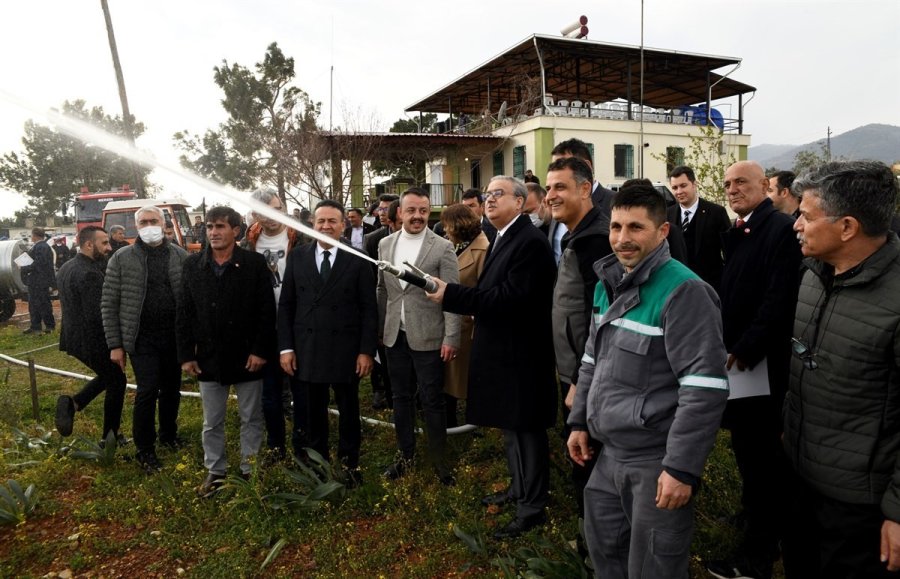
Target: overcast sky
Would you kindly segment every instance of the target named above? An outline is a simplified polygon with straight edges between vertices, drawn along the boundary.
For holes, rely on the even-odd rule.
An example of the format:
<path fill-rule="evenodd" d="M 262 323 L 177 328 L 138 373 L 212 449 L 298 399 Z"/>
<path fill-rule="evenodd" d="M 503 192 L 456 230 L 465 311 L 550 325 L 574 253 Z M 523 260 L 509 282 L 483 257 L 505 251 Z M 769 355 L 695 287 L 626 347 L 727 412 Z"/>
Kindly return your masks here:
<path fill-rule="evenodd" d="M 328 126 L 330 67 L 334 65 L 333 102 L 335 126 L 342 125 L 344 110 L 373 128 L 387 129 L 409 105 L 534 33 L 553 34 L 583 13 L 588 17 L 591 40 L 639 45 L 641 3 L 637 0 L 583 2 L 458 0 L 451 2 L 398 0 L 313 2 L 292 0 L 143 0 L 109 0 L 131 111 L 148 129 L 137 144 L 164 159 L 177 159 L 171 134 L 182 129 L 200 133 L 224 120 L 219 91 L 212 80 L 212 69 L 224 60 L 249 66 L 260 60 L 273 40 L 296 61 L 296 84 L 323 104 L 321 124 Z M 744 60 L 732 77 L 759 89 L 745 109 L 745 132 L 752 134 L 752 144 L 801 144 L 824 137 L 829 125 L 835 135 L 869 123 L 900 124 L 900 0 L 645 0 L 644 43 L 651 47 L 738 57 Z M 64 100 L 85 99 L 89 106 L 102 105 L 108 113 L 121 113 L 100 0 L 31 0 L 4 3 L 0 19 L 0 53 L 3 59 L 0 88 L 43 110 L 61 105 Z M 0 153 L 20 149 L 24 122 L 35 115 L 0 99 Z M 150 179 L 196 204 L 200 196 L 178 181 L 155 172 Z M 0 191 L 0 216 L 9 216 L 26 203 L 22 196 Z"/>

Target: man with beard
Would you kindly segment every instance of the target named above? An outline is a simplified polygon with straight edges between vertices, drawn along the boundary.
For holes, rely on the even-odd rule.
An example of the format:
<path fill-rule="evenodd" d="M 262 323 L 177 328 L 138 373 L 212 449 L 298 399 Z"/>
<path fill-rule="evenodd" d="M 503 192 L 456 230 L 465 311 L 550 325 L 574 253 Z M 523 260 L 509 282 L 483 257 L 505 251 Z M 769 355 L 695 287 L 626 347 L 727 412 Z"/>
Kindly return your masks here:
<path fill-rule="evenodd" d="M 428 443 L 428 455 L 442 485 L 456 484 L 446 461 L 446 418 L 443 393 L 444 363 L 454 357 L 459 346 L 460 319 L 457 315 L 442 312 L 441 306 L 430 303 L 421 289 L 379 270 L 377 291 L 380 333 L 386 350 L 394 397 L 394 418 L 399 454 L 398 458 L 383 474 L 392 480 L 403 476 L 410 467 L 415 451 L 415 395 L 417 386 L 423 412 Z M 431 206 L 427 193 L 420 189 L 410 188 L 401 195 L 400 204 L 403 228 L 379 242 L 379 258 L 401 268 L 407 262 L 429 275 L 456 282 L 459 278 L 458 262 L 452 244 L 429 229 L 427 223 Z"/>
<path fill-rule="evenodd" d="M 109 236 L 101 227 L 87 226 L 78 233 L 79 253 L 60 268 L 57 279 L 63 319 L 60 336 L 59 349 L 76 358 L 96 373 L 96 377 L 90 381 L 74 396 L 62 395 L 58 398 L 55 421 L 58 432 L 63 436 L 69 436 L 72 432 L 75 412 L 83 410 L 92 400 L 105 391 L 104 415 L 102 435 L 104 441 L 111 431 L 121 444 L 125 439 L 119 431 L 126 384 L 126 379 L 121 367 L 112 362 L 105 338 L 101 313 L 101 299 L 107 256 L 110 252 Z"/>

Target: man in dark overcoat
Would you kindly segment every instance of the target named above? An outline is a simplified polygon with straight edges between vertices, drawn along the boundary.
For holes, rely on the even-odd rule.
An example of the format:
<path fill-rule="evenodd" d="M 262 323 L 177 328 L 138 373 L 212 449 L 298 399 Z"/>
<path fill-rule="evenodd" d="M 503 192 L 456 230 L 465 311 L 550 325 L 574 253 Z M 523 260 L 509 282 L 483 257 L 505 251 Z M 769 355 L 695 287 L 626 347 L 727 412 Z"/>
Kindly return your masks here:
<path fill-rule="evenodd" d="M 330 392 L 333 388 L 340 415 L 338 457 L 348 471 L 350 484 L 360 483 L 358 468 L 361 440 L 358 387 L 360 379 L 372 370 L 376 348 L 378 315 L 377 310 L 375 277 L 371 268 L 365 261 L 339 251 L 334 246 L 319 242 L 301 245 L 289 254 L 279 303 L 278 332 L 281 368 L 292 377 L 292 390 L 295 401 L 305 394 L 308 402 L 308 417 L 296 416 L 297 409 L 302 406 L 295 403 L 295 424 L 304 423 L 308 425 L 309 446 L 328 459 L 328 405 Z M 343 206 L 332 200 L 323 200 L 315 208 L 313 224 L 315 229 L 340 243 L 344 212 Z M 294 451 L 302 454 L 302 440 L 294 439 Z"/>
<path fill-rule="evenodd" d="M 50 288 L 56 285 L 54 263 L 54 254 L 46 240 L 45 229 L 36 226 L 32 231 L 32 238 L 33 245 L 28 254 L 34 262 L 22 268 L 22 277 L 28 289 L 28 298 L 30 325 L 23 333 L 28 334 L 41 332 L 42 322 L 46 333 L 51 333 L 55 328 L 55 322 L 50 297 Z"/>
<path fill-rule="evenodd" d="M 743 515 L 746 525 L 743 541 L 733 560 L 709 563 L 709 571 L 720 573 L 735 568 L 749 576 L 767 579 L 771 576 L 773 562 L 777 558 L 784 508 L 779 501 L 785 494 L 772 491 L 786 485 L 788 467 L 781 443 L 782 425 L 782 407 L 788 383 L 791 348 L 792 322 L 798 294 L 801 253 L 793 228 L 794 219 L 776 210 L 766 194 L 768 181 L 761 166 L 753 161 L 740 161 L 726 169 L 724 184 L 727 200 L 738 217 L 733 227 L 723 234 L 725 261 L 720 290 L 724 340 L 728 354 L 727 367 L 732 373 L 749 371 L 764 363 L 767 369 L 768 392 L 737 398 L 733 389 L 722 420 L 723 427 L 730 430 L 732 446 L 743 483 L 742 494 Z"/>
<path fill-rule="evenodd" d="M 96 373 L 96 377 L 91 380 L 74 396 L 62 395 L 58 397 L 55 421 L 58 432 L 63 436 L 72 434 L 74 413 L 82 410 L 101 393 L 105 392 L 103 427 L 102 434 L 104 440 L 110 431 L 117 437 L 121 436 L 119 432 L 127 378 L 121 368 L 110 359 L 110 352 L 105 339 L 101 311 L 101 299 L 107 257 L 111 250 L 108 235 L 101 227 L 88 226 L 79 231 L 77 239 L 80 251 L 60 268 L 57 277 L 62 313 L 59 349 L 76 358 Z"/>
<path fill-rule="evenodd" d="M 517 536 L 544 522 L 549 486 L 549 457 L 547 429 L 555 425 L 557 393 L 551 323 L 551 304 L 556 268 L 548 240 L 521 211 L 528 193 L 524 183 L 512 177 L 496 176 L 490 182 L 485 198 L 486 214 L 498 231 L 477 286 L 471 288 L 435 279 L 439 287 L 429 298 L 443 305 L 444 311 L 475 316 L 475 325 L 469 375 L 467 422 L 477 425 L 503 429 L 511 483 L 508 494 L 485 496 L 484 505 L 509 501 L 516 503 L 516 516 L 508 525 L 494 534 L 498 539 Z"/>
<path fill-rule="evenodd" d="M 207 496 L 216 490 L 225 476 L 227 464 L 225 458 L 225 418 L 229 387 L 234 384 L 240 417 L 241 475 L 249 477 L 251 470 L 250 458 L 258 453 L 263 440 L 264 422 L 261 403 L 264 364 L 273 363 L 276 350 L 275 321 L 275 303 L 268 264 L 261 254 L 237 247 L 236 239 L 241 230 L 241 216 L 230 207 L 218 206 L 207 212 L 207 246 L 202 252 L 188 256 L 183 269 L 182 299 L 177 313 L 177 338 L 178 358 L 183 371 L 198 378 L 203 408 L 203 432 L 204 464 L 209 474 L 197 491 L 202 496 Z"/>

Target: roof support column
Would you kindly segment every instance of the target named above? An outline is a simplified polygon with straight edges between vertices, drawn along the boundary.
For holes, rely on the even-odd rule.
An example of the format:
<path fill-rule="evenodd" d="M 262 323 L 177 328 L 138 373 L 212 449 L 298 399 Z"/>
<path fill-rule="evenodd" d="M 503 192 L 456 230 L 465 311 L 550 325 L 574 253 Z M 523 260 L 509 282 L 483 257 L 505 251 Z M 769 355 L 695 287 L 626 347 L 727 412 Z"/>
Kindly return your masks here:
<path fill-rule="evenodd" d="M 350 187 L 351 205 L 354 207 L 362 207 L 364 203 L 363 200 L 364 194 L 363 171 L 363 160 L 357 157 L 350 158 Z"/>
<path fill-rule="evenodd" d="M 627 61 L 627 71 L 628 69 L 627 78 L 626 93 L 626 97 L 628 104 L 628 109 L 627 116 L 628 120 L 633 120 L 632 106 L 633 102 L 632 97 L 632 74 L 631 70 L 632 68 L 630 58 Z"/>

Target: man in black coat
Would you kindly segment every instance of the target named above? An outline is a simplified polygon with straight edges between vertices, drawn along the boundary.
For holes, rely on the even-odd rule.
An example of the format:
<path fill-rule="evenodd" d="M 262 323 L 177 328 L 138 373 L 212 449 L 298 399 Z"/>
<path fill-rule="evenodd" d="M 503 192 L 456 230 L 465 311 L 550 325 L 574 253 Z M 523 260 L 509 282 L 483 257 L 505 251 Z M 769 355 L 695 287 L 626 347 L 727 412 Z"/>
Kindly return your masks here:
<path fill-rule="evenodd" d="M 263 440 L 264 423 L 261 404 L 264 364 L 276 363 L 275 309 L 269 266 L 261 254 L 237 247 L 236 239 L 241 230 L 241 216 L 230 207 L 218 206 L 207 212 L 207 248 L 202 252 L 188 257 L 183 268 L 182 298 L 177 315 L 177 338 L 178 358 L 184 372 L 198 377 L 203 408 L 203 431 L 204 465 L 210 473 L 197 491 L 202 496 L 208 496 L 220 486 L 226 471 L 224 427 L 229 386 L 234 384 L 241 422 L 241 474 L 248 478 L 251 470 L 250 458 L 258 453 Z"/>
<path fill-rule="evenodd" d="M 101 299 L 107 256 L 110 252 L 109 237 L 101 227 L 87 226 L 78 233 L 79 253 L 61 267 L 57 277 L 62 313 L 62 320 L 59 349 L 76 358 L 96 373 L 96 377 L 90 381 L 74 396 L 62 395 L 58 398 L 56 413 L 56 428 L 63 437 L 71 434 L 75 412 L 83 409 L 102 392 L 106 391 L 104 404 L 103 441 L 111 431 L 121 442 L 124 438 L 119 432 L 126 385 L 125 375 L 120 367 L 111 361 L 105 338 L 101 313 Z"/>
<path fill-rule="evenodd" d="M 733 388 L 721 423 L 731 431 L 731 442 L 743 481 L 742 502 L 746 531 L 735 561 L 710 562 L 709 570 L 721 574 L 736 568 L 745 575 L 763 579 L 770 577 L 782 528 L 783 505 L 778 501 L 787 482 L 788 468 L 781 443 L 782 424 L 781 411 L 788 384 L 793 317 L 798 293 L 801 252 L 793 229 L 794 219 L 776 210 L 766 195 L 768 181 L 761 166 L 752 161 L 741 161 L 727 168 L 724 184 L 728 202 L 738 217 L 734 227 L 723 234 L 725 259 L 720 291 L 724 341 L 728 353 L 727 366 L 730 376 L 751 370 L 764 362 L 767 368 L 768 391 L 743 397 Z"/>
<path fill-rule="evenodd" d="M 41 332 L 43 322 L 45 329 L 45 333 L 50 333 L 56 328 L 50 298 L 50 288 L 56 284 L 54 270 L 54 253 L 47 242 L 44 229 L 36 226 L 32 231 L 31 239 L 34 244 L 28 253 L 34 263 L 22 268 L 22 276 L 28 289 L 28 297 L 30 321 L 30 327 L 22 333 L 28 334 Z"/>
<path fill-rule="evenodd" d="M 670 237 L 672 230 L 680 230 L 683 234 L 686 250 L 686 265 L 718 292 L 724 265 L 722 233 L 731 228 L 730 220 L 724 207 L 699 197 L 693 168 L 685 166 L 679 166 L 670 171 L 669 184 L 678 203 L 668 209 L 667 219 L 670 224 Z"/>
<path fill-rule="evenodd" d="M 374 364 L 377 336 L 377 310 L 375 276 L 367 263 L 322 242 L 297 247 L 289 255 L 279 303 L 278 334 L 281 368 L 292 377 L 292 389 L 295 400 L 306 394 L 308 403 L 308 445 L 328 460 L 328 405 L 331 388 L 334 393 L 340 415 L 338 457 L 347 470 L 352 486 L 360 482 L 358 469 L 361 440 L 358 387 L 360 378 L 368 375 Z M 314 229 L 340 243 L 344 211 L 340 204 L 332 200 L 323 200 L 314 208 Z M 302 453 L 301 441 L 294 439 L 295 454 Z"/>
<path fill-rule="evenodd" d="M 516 516 L 507 526 L 494 534 L 497 539 L 517 536 L 544 522 L 549 486 L 549 454 L 547 429 L 554 425 L 557 412 L 556 378 L 551 322 L 551 307 L 555 270 L 554 260 L 546 237 L 521 213 L 528 193 L 524 183 L 512 177 L 498 176 L 490 182 L 486 196 L 486 214 L 499 231 L 475 288 L 435 280 L 439 287 L 428 299 L 443 304 L 444 311 L 475 316 L 467 405 L 467 421 L 472 424 L 503 429 L 509 470 L 512 479 L 509 492 L 484 497 L 483 505 L 516 502 Z"/>

